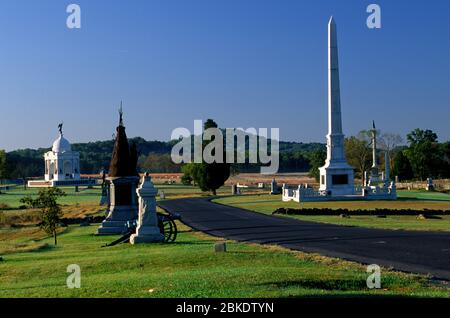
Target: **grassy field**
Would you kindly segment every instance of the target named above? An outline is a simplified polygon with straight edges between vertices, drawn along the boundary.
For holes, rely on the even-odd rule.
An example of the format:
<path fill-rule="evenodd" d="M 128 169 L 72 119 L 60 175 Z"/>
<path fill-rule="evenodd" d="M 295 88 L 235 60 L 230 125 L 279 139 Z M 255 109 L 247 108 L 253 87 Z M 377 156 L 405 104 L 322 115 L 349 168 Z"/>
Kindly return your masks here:
<path fill-rule="evenodd" d="M 87 227 L 73 226 L 61 228 L 57 247 L 52 245 L 52 240 L 36 226 L 37 210 L 8 210 L 3 213 L 3 219 L 14 220 L 0 225 L 0 255 L 3 259 L 0 263 L 0 297 L 281 297 L 322 296 L 405 296 L 450 297 L 450 288 L 448 284 L 430 281 L 427 277 L 390 271 L 384 268 L 382 272 L 382 289 L 375 290 L 366 288 L 367 275 L 365 266 L 346 261 L 288 250 L 278 247 L 228 242 L 228 253 L 214 253 L 214 243 L 220 239 L 196 232 L 181 224 L 177 241 L 172 244 L 148 244 L 133 246 L 126 244 L 105 248 L 100 247 L 118 237 L 94 237 L 98 224 Z M 88 189 L 78 193 L 67 191 L 68 195 L 62 200 L 65 217 L 77 217 L 101 213 L 104 209 L 98 205 L 100 189 Z M 192 187 L 172 185 L 158 185 L 166 194 L 167 198 L 201 195 L 200 191 Z M 67 268 L 69 264 L 78 264 L 81 268 L 81 289 L 66 288 Z M 19 198 L 36 190 L 13 189 L 9 193 L 0 195 L 0 201 L 6 197 L 11 198 L 9 203 L 15 207 Z M 246 199 L 248 204 L 255 200 L 264 206 L 263 198 L 278 199 L 270 196 L 244 196 L 221 199 Z M 224 187 L 220 193 L 228 193 L 229 189 Z"/>
<path fill-rule="evenodd" d="M 101 188 L 97 186 L 89 190 L 87 187 L 80 187 L 80 192 L 75 192 L 74 187 L 61 187 L 62 190 L 66 192 L 66 196 L 59 199 L 59 203 L 63 205 L 90 204 L 99 204 L 101 193 Z M 4 191 L 0 194 L 0 211 L 2 205 L 5 205 L 11 209 L 16 209 L 23 205 L 20 201 L 20 199 L 26 196 L 36 196 L 39 190 L 38 188 L 30 188 L 24 191 L 23 187 L 14 187 L 10 189 L 12 190 Z M 162 191 L 165 193 L 166 199 L 171 199 L 189 196 L 194 196 L 209 195 L 211 194 L 202 192 L 198 187 L 175 184 L 171 185 L 165 184 L 156 184 L 156 186 L 160 192 Z M 228 194 L 231 192 L 230 187 L 224 186 L 218 190 L 218 195 Z"/>
<path fill-rule="evenodd" d="M 103 244 L 111 241 L 116 237 L 97 237 L 93 235 L 98 225 L 87 227 L 71 226 L 61 235 L 57 247 L 51 246 L 51 239 L 46 238 L 36 242 L 35 248 L 2 255 L 3 260 L 0 264 L 0 297 L 267 297 L 322 296 L 326 295 L 341 296 L 361 295 L 370 296 L 413 296 L 450 297 L 449 284 L 430 282 L 426 277 L 382 270 L 382 289 L 367 289 L 366 284 L 367 274 L 364 266 L 344 261 L 267 246 L 228 242 L 228 253 L 217 253 L 213 252 L 213 245 L 217 239 L 195 232 L 182 225 L 178 241 L 172 244 L 146 244 L 134 246 L 123 244 L 115 247 L 101 248 Z M 66 287 L 67 274 L 66 269 L 69 264 L 78 264 L 81 268 L 81 289 L 70 289 Z"/>
<path fill-rule="evenodd" d="M 216 199 L 215 202 L 235 206 L 262 213 L 270 214 L 279 207 L 300 209 L 303 208 L 345 208 L 350 210 L 386 208 L 391 209 L 437 209 L 450 210 L 450 195 L 447 194 L 421 191 L 399 191 L 399 200 L 395 201 L 376 201 L 312 202 L 301 203 L 293 202 L 281 202 L 281 195 L 267 195 L 235 196 Z M 288 215 L 291 217 L 303 220 L 352 226 L 393 229 L 450 231 L 450 216 L 446 215 L 435 219 L 419 219 L 415 216 L 388 216 L 385 218 L 380 218 L 373 216 L 352 216 L 348 218 L 342 218 L 338 216 L 314 216 Z"/>

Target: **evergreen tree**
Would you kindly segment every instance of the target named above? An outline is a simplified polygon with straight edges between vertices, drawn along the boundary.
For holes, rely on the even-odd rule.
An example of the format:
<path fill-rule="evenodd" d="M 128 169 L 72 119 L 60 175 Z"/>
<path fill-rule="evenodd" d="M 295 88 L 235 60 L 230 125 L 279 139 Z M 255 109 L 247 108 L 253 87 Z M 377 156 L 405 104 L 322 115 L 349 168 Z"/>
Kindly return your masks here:
<path fill-rule="evenodd" d="M 203 158 L 203 163 L 194 163 L 192 167 L 192 177 L 195 183 L 199 186 L 202 191 L 211 191 L 213 195 L 216 195 L 216 190 L 224 185 L 225 181 L 229 178 L 230 174 L 230 164 L 225 163 L 226 154 L 225 156 L 225 148 L 223 154 L 223 163 L 216 162 L 210 163 L 206 163 Z M 212 119 L 208 119 L 204 124 L 204 129 L 205 131 L 210 128 L 218 128 L 218 126 Z M 203 142 L 203 150 L 210 143 L 214 141 L 214 139 L 212 140 Z"/>

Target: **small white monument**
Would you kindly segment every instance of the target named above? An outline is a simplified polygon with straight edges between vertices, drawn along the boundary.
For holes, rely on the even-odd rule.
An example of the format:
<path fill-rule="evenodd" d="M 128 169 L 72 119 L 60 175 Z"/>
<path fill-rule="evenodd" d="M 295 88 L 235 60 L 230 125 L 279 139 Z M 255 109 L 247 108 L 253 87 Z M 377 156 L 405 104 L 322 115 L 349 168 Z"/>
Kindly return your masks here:
<path fill-rule="evenodd" d="M 142 179 L 142 181 L 136 192 L 138 196 L 139 204 L 139 209 L 138 222 L 135 235 L 134 233 L 130 238 L 130 244 L 156 242 L 164 242 L 164 237 L 158 226 L 158 220 L 156 212 L 156 201 L 155 197 L 158 191 L 154 186 L 150 176 L 147 172 L 146 174 Z"/>
<path fill-rule="evenodd" d="M 371 133 L 372 131 L 372 167 L 371 165 L 369 180 L 366 180 L 367 184 L 367 186 L 373 186 L 378 184 L 381 180 L 385 180 L 384 176 L 383 176 L 380 181 L 380 176 L 378 164 L 377 159 L 377 132 L 374 120 L 372 126 L 372 128 Z"/>
<path fill-rule="evenodd" d="M 430 176 L 428 179 L 427 177 L 426 191 L 434 191 L 435 189 L 432 178 Z"/>
<path fill-rule="evenodd" d="M 271 182 L 271 187 L 270 194 L 273 195 L 279 194 L 280 192 L 278 185 L 274 177 Z"/>

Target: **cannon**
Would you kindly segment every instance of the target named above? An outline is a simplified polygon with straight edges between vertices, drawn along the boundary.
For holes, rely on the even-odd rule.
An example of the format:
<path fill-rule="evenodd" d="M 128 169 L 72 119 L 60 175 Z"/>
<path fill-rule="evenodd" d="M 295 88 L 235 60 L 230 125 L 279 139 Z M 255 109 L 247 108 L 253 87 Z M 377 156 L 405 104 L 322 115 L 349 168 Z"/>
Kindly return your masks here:
<path fill-rule="evenodd" d="M 175 221 L 177 217 L 173 215 L 160 213 L 157 213 L 158 221 L 158 226 L 160 230 L 160 231 L 164 236 L 164 242 L 169 243 L 173 242 L 176 240 L 177 234 L 177 227 Z"/>
<path fill-rule="evenodd" d="M 158 226 L 161 232 L 164 236 L 164 243 L 171 243 L 175 241 L 177 237 L 177 228 L 175 220 L 180 219 L 180 216 L 175 214 L 166 214 L 157 212 Z M 136 232 L 137 220 L 127 221 L 127 231 L 121 237 L 114 241 L 103 246 L 103 247 L 107 247 L 114 246 L 121 243 L 128 243 L 130 239 L 130 236 Z"/>

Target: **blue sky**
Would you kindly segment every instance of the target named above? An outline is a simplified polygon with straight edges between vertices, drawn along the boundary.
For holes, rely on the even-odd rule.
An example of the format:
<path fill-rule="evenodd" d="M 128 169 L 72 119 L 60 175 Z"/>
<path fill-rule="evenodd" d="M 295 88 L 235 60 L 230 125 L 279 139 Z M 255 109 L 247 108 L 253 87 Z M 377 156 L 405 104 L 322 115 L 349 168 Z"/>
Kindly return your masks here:
<path fill-rule="evenodd" d="M 98 0 L 46 1 L 0 0 L 0 147 L 9 150 L 27 147 L 48 147 L 56 136 L 58 122 L 64 121 L 66 136 L 72 143 L 110 139 L 118 122 L 117 107 L 123 99 L 128 137 L 141 136 L 150 140 L 168 140 L 174 127 L 186 127 L 193 131 L 193 119 L 213 118 L 223 127 L 279 127 L 281 140 L 325 142 L 327 101 L 327 24 L 330 14 L 335 17 L 338 29 L 342 105 L 344 132 L 348 136 L 369 127 L 373 118 L 381 130 L 404 135 L 416 127 L 434 129 L 442 141 L 450 139 L 450 29 L 448 20 L 450 1 L 365 1 L 211 0 L 111 1 Z M 66 27 L 66 6 L 71 3 L 80 4 L 82 12 L 82 29 L 72 31 Z M 382 29 L 371 30 L 366 27 L 366 6 L 371 3 L 380 4 L 382 11 Z"/>

